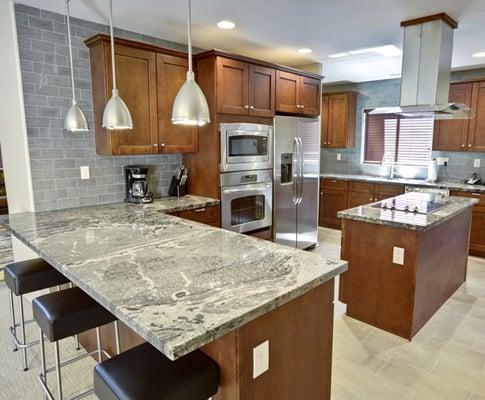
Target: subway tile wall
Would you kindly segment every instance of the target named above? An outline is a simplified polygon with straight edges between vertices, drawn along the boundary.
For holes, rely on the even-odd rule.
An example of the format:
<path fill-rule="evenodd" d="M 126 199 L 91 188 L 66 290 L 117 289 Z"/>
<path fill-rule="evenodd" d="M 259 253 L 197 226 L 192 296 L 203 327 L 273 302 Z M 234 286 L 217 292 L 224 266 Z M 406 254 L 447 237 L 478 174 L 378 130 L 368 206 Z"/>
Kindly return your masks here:
<path fill-rule="evenodd" d="M 330 92 L 340 90 L 353 90 L 358 92 L 356 132 L 356 147 L 351 149 L 321 149 L 321 172 L 331 173 L 381 175 L 389 174 L 389 167 L 383 167 L 379 165 L 361 164 L 362 126 L 362 109 L 370 107 L 396 106 L 400 102 L 400 79 L 386 80 L 338 85 L 324 85 L 323 92 Z M 462 179 L 477 171 L 473 166 L 474 158 L 481 158 L 481 175 L 485 177 L 485 154 L 472 152 L 433 152 L 433 157 L 449 157 L 449 165 L 446 171 L 443 167 L 439 167 L 439 178 Z M 452 72 L 452 82 L 485 77 L 485 68 Z M 418 168 L 415 172 L 417 178 L 425 178 L 427 173 L 426 168 Z M 337 154 L 341 154 L 341 160 L 337 162 Z"/>
<path fill-rule="evenodd" d="M 93 130 L 84 134 L 63 132 L 63 118 L 71 104 L 70 73 L 68 58 L 66 16 L 20 4 L 15 4 L 15 10 L 24 96 L 26 120 L 32 175 L 35 206 L 37 211 L 75 207 L 122 201 L 124 197 L 124 183 L 123 166 L 133 164 L 150 164 L 150 179 L 151 189 L 155 196 L 167 195 L 171 172 L 181 161 L 181 154 L 137 156 L 96 156 Z M 88 117 L 89 127 L 93 126 L 92 98 L 89 53 L 83 41 L 96 34 L 110 32 L 107 26 L 73 18 L 71 24 L 76 92 L 78 101 Z M 169 48 L 185 51 L 186 46 L 160 39 L 122 30 L 115 29 L 116 36 L 147 42 Z M 91 179 L 80 180 L 80 166 L 90 166 Z"/>

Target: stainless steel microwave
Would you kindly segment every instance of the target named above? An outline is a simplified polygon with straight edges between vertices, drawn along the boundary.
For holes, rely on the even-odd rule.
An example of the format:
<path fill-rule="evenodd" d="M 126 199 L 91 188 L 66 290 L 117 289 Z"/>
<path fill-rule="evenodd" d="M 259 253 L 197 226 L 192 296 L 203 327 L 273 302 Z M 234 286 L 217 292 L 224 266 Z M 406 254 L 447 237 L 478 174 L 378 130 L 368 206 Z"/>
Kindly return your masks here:
<path fill-rule="evenodd" d="M 273 127 L 268 125 L 241 123 L 233 123 L 229 124 L 220 124 L 220 130 L 221 138 L 220 142 L 221 148 L 221 172 L 245 171 L 254 170 L 269 169 L 273 168 Z"/>

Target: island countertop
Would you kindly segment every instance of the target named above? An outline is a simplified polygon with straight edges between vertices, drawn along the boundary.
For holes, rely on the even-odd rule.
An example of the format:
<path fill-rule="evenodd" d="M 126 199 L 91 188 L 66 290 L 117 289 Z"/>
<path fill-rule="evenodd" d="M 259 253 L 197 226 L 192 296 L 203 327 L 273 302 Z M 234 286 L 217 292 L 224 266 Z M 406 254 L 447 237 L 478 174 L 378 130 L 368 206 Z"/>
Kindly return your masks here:
<path fill-rule="evenodd" d="M 396 199 L 405 200 L 410 199 L 416 201 L 425 201 L 418 197 L 435 197 L 437 202 L 443 202 L 443 206 L 434 211 L 427 213 L 418 213 L 381 208 L 378 202 L 356 207 L 338 212 L 337 216 L 344 219 L 354 220 L 376 224 L 421 231 L 427 231 L 441 224 L 459 214 L 468 208 L 473 206 L 479 202 L 479 199 L 461 197 L 433 195 L 421 193 L 409 193 L 383 200 L 387 202 Z"/>
<path fill-rule="evenodd" d="M 162 199 L 144 206 L 122 203 L 46 212 L 13 214 L 4 222 L 9 232 L 28 246 L 147 341 L 172 360 L 176 359 L 202 346 L 326 282 L 347 269 L 347 263 L 340 260 L 328 260 L 320 255 L 302 251 L 175 217 L 164 213 L 219 203 L 215 200 L 191 197 L 184 199 Z"/>

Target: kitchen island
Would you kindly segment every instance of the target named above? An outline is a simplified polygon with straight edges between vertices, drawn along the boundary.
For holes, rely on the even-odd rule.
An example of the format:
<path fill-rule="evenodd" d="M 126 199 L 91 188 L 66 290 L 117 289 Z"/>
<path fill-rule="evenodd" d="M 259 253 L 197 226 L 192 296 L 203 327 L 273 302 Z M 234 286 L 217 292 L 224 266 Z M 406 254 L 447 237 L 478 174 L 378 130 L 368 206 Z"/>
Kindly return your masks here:
<path fill-rule="evenodd" d="M 410 340 L 426 323 L 442 305 L 465 281 L 466 277 L 472 209 L 478 200 L 469 198 L 453 197 L 421 193 L 409 193 L 392 198 L 339 212 L 338 216 L 342 218 L 342 244 L 341 257 L 349 262 L 348 271 L 341 275 L 339 299 L 347 305 L 347 315 Z"/>
<path fill-rule="evenodd" d="M 334 277 L 346 270 L 346 262 L 328 260 L 320 256 L 172 216 L 165 213 L 214 204 L 218 201 L 190 196 L 185 199 L 162 200 L 149 205 L 115 204 L 46 212 L 14 214 L 5 223 L 9 231 L 117 317 L 125 326 L 122 344 L 123 351 L 136 344 L 133 335 L 149 342 L 168 358 L 174 360 L 197 349 L 204 351 L 219 364 L 221 372 L 221 387 L 215 399 L 330 399 L 330 391 Z M 265 371 L 265 362 L 253 368 L 253 349 L 261 344 L 269 353 L 269 370 Z"/>

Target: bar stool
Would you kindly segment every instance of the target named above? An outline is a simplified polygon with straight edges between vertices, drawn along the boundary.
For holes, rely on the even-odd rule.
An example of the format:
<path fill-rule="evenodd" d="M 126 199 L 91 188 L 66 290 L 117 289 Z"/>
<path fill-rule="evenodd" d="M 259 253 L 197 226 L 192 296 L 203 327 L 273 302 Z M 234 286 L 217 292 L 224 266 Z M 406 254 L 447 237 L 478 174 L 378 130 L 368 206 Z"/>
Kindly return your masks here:
<path fill-rule="evenodd" d="M 5 266 L 4 271 L 4 276 L 5 282 L 10 291 L 9 299 L 11 319 L 11 325 L 9 328 L 9 332 L 12 338 L 14 352 L 21 348 L 23 355 L 23 368 L 25 372 L 28 368 L 27 361 L 27 348 L 36 345 L 39 341 L 26 342 L 25 325 L 34 321 L 33 320 L 25 321 L 24 312 L 23 296 L 29 293 L 48 288 L 61 285 L 69 282 L 69 280 L 56 270 L 48 263 L 42 259 L 38 258 L 24 261 L 11 263 Z M 19 298 L 20 306 L 20 323 L 16 322 L 14 295 Z M 17 336 L 17 328 L 20 327 L 21 333 L 21 340 Z"/>
<path fill-rule="evenodd" d="M 200 351 L 195 351 L 175 361 L 171 361 L 148 343 L 144 343 L 97 365 L 94 370 L 94 393 L 101 400 L 207 400 L 217 393 L 219 381 L 219 369 L 217 364 L 210 358 Z"/>
<path fill-rule="evenodd" d="M 39 335 L 41 363 L 41 372 L 38 378 L 46 398 L 53 400 L 53 396 L 47 385 L 47 374 L 55 370 L 57 381 L 57 399 L 62 400 L 63 396 L 62 389 L 61 368 L 85 358 L 96 354 L 100 363 L 104 355 L 108 358 L 112 357 L 101 346 L 100 326 L 115 322 L 115 330 L 116 350 L 119 355 L 120 349 L 118 323 L 115 317 L 103 307 L 77 287 L 74 287 L 57 292 L 52 293 L 35 298 L 32 303 L 34 319 L 39 326 Z M 97 347 L 94 351 L 60 362 L 59 341 L 67 337 L 82 333 L 96 327 Z M 45 358 L 44 335 L 55 344 L 55 366 L 47 369 Z M 79 399 L 92 393 L 95 389 L 91 389 L 76 396 L 75 399 Z"/>

